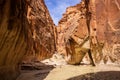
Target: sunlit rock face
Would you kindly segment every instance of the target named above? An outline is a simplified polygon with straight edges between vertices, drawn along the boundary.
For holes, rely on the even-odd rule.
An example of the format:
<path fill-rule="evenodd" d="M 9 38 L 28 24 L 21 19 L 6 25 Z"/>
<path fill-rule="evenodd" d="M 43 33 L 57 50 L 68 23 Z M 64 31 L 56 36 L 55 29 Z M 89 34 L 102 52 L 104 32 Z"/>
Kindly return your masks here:
<path fill-rule="evenodd" d="M 82 0 L 82 2 L 81 3 L 71 7 L 67 8 L 66 13 L 64 13 L 63 17 L 60 21 L 58 26 L 57 29 L 56 29 L 54 24 L 44 3 L 44 0 L 0 0 L 0 80 L 15 80 L 15 79 L 18 74 L 18 64 L 22 62 L 26 63 L 34 61 L 39 61 L 50 57 L 57 50 L 58 52 L 59 53 L 67 55 L 66 52 L 66 40 L 72 35 L 79 37 L 82 39 L 89 35 L 91 36 L 91 38 L 93 45 L 98 45 L 97 49 L 99 49 L 99 44 L 103 44 L 101 52 L 102 51 L 101 55 L 105 63 L 108 59 L 112 59 L 113 63 L 116 58 L 120 63 L 120 23 L 120 1 L 118 0 Z M 57 49 L 56 48 L 57 45 Z"/>
<path fill-rule="evenodd" d="M 74 6 L 70 7 L 67 8 L 65 13 L 63 15 L 62 19 L 61 19 L 57 28 L 58 36 L 58 42 L 57 49 L 59 53 L 67 55 L 65 45 L 66 47 L 66 41 L 65 43 L 66 38 L 67 38 L 72 35 L 72 34 L 81 38 L 83 38 L 87 35 L 90 35 L 92 44 L 91 48 L 93 48 L 92 51 L 98 53 L 99 51 L 99 57 L 101 54 L 101 59 L 99 59 L 99 60 L 103 59 L 105 64 L 109 59 L 113 62 L 117 59 L 118 60 L 119 60 L 120 52 L 120 34 L 120 24 L 119 26 L 120 20 L 120 1 L 118 0 L 82 0 L 82 2 L 81 3 Z M 76 26 L 76 30 L 71 33 L 72 31 Z M 96 47 L 97 51 L 94 51 Z"/>
<path fill-rule="evenodd" d="M 84 3 L 80 3 L 80 4 L 75 5 L 77 6 L 72 6 L 67 8 L 65 13 L 64 13 L 62 18 L 59 22 L 59 24 L 57 28 L 58 34 L 58 43 L 57 48 L 58 52 L 66 55 L 66 51 L 65 48 L 66 50 L 65 46 L 66 48 L 65 43 L 66 45 L 65 40 L 67 39 L 72 35 L 79 36 L 77 37 L 84 38 L 86 36 L 87 36 L 88 33 L 86 21 L 86 11 Z"/>
<path fill-rule="evenodd" d="M 54 53 L 56 46 L 55 47 L 56 39 L 55 26 L 53 22 L 46 6 L 44 2 L 44 0 L 28 0 L 27 3 L 28 3 L 28 7 L 27 16 L 29 23 L 29 33 L 30 35 L 28 37 L 28 41 L 29 49 L 26 55 L 23 60 L 23 62 L 39 61 L 45 59 L 45 58 L 49 58 Z"/>
<path fill-rule="evenodd" d="M 47 8 L 44 3 L 44 0 L 0 0 L 0 80 L 15 80 L 15 79 L 18 74 L 19 67 L 17 66 L 22 62 L 26 62 L 26 63 L 37 60 L 38 61 L 49 57 L 54 53 L 55 49 L 56 37 L 55 28 L 52 20 L 47 9 Z"/>
<path fill-rule="evenodd" d="M 110 58 L 111 60 L 115 58 L 116 57 L 118 61 L 120 58 L 120 23 L 119 25 L 120 21 L 120 1 L 118 0 L 94 0 L 96 1 L 92 0 L 91 0 L 90 5 L 91 9 L 90 11 L 92 12 L 91 27 L 92 28 L 91 31 L 92 33 L 92 29 L 96 28 L 96 33 L 97 39 L 99 42 L 100 43 L 104 43 L 104 47 L 103 52 L 104 56 L 108 56 L 107 57 L 106 59 Z M 111 58 L 112 57 L 114 58 Z"/>

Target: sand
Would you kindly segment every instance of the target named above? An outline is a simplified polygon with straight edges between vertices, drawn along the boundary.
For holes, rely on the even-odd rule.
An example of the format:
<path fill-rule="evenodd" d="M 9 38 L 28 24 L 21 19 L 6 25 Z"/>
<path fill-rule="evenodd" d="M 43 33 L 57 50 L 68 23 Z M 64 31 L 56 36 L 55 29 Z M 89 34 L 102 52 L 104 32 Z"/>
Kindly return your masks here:
<path fill-rule="evenodd" d="M 23 70 L 21 71 L 21 75 L 16 79 L 19 80 L 120 80 L 120 65 L 106 64 L 99 64 L 101 65 L 96 65 L 98 66 L 94 67 L 90 65 L 69 65 L 57 66 L 54 68 L 51 67 L 50 69 L 49 67 L 44 69 L 44 68 L 40 70 Z"/>

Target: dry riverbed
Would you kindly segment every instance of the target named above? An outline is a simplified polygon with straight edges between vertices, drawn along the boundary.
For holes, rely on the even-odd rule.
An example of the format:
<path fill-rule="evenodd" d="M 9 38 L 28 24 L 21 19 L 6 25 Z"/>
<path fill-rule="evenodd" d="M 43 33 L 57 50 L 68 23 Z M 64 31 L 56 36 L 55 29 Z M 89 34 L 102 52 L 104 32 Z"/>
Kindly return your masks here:
<path fill-rule="evenodd" d="M 94 67 L 90 65 L 76 65 L 78 66 L 71 65 L 57 66 L 54 68 L 49 66 L 41 68 L 41 70 L 39 67 L 39 70 L 23 70 L 21 71 L 21 75 L 16 79 L 19 80 L 120 80 L 120 65 L 106 64 L 102 64 L 100 65 L 96 65 L 98 66 Z"/>

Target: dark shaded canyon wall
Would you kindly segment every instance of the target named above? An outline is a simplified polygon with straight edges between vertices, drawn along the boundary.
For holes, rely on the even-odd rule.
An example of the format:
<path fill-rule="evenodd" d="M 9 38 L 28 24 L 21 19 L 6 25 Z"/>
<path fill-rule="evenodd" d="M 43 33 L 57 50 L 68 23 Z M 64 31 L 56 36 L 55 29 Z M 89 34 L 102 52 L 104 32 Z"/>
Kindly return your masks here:
<path fill-rule="evenodd" d="M 92 42 L 91 48 L 95 49 L 92 51 L 100 54 L 99 55 L 95 57 L 100 57 L 104 60 L 105 64 L 108 59 L 110 59 L 113 63 L 116 59 L 119 60 L 120 52 L 120 34 L 119 36 L 120 30 L 120 24 L 119 26 L 120 20 L 120 1 L 116 0 L 82 0 L 82 2 L 74 6 L 70 7 L 68 7 L 66 11 L 63 15 L 62 19 L 60 21 L 57 29 L 58 33 L 58 41 L 57 49 L 59 53 L 62 53 L 66 55 L 66 53 L 65 44 L 66 44 L 64 40 L 65 40 L 66 36 L 71 36 L 71 34 L 72 34 L 81 38 L 84 38 L 86 35 L 90 34 Z M 73 31 L 71 31 L 75 26 L 76 28 L 75 32 L 71 33 Z M 98 50 L 95 50 L 96 49 Z"/>
<path fill-rule="evenodd" d="M 4 0 L 0 0 L 0 80 L 15 80 L 16 77 L 19 73 L 18 64 L 22 63 L 20 62 L 22 61 L 29 62 L 37 60 L 41 60 L 49 57 L 54 53 L 55 49 L 55 34 L 54 30 L 55 30 L 53 22 L 45 5 L 43 0 Z"/>
<path fill-rule="evenodd" d="M 14 80 L 18 74 L 18 69 L 15 69 L 19 66 L 17 66 L 24 54 L 26 53 L 27 49 L 26 36 L 28 35 L 27 33 L 26 20 L 27 22 L 26 13 L 27 9 L 25 3 L 25 1 L 21 0 L 0 0 L 0 80 Z"/>

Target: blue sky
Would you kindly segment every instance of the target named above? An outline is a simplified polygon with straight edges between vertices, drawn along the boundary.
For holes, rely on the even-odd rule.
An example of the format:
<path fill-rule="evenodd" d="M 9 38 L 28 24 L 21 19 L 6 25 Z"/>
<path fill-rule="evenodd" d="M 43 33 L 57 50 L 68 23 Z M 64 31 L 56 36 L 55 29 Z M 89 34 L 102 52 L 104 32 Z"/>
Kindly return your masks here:
<path fill-rule="evenodd" d="M 57 25 L 59 20 L 62 18 L 62 15 L 65 11 L 67 7 L 75 5 L 81 1 L 82 0 L 44 0 L 49 10 L 51 16 L 55 24 Z"/>

